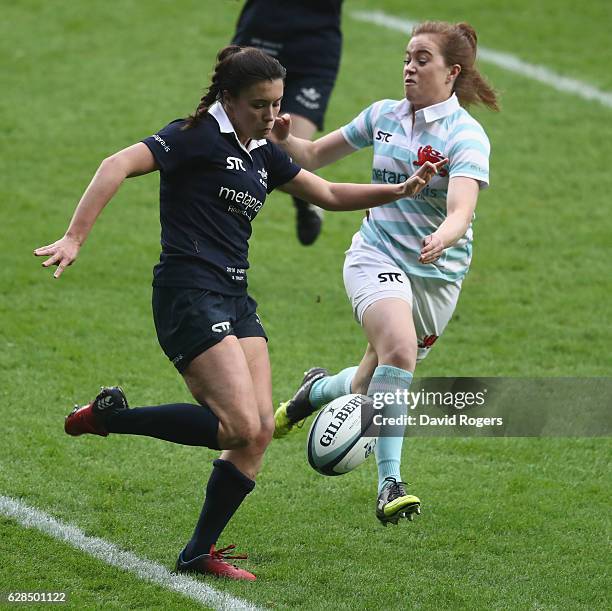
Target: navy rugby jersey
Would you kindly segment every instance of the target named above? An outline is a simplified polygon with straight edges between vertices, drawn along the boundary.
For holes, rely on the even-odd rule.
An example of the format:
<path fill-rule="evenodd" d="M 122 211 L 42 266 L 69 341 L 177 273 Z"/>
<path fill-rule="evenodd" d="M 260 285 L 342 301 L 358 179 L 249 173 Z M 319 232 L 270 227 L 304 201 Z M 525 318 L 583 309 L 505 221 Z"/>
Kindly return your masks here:
<path fill-rule="evenodd" d="M 160 217 L 162 250 L 159 263 L 155 266 L 153 285 L 209 289 L 225 295 L 241 295 L 247 292 L 248 242 L 252 232 L 251 223 L 265 202 L 266 194 L 294 178 L 300 170 L 283 150 L 267 140 L 251 140 L 246 149 L 239 141 L 221 104 L 215 103 L 193 128 L 184 129 L 185 119 L 175 120 L 158 132 L 142 141 L 151 151 L 160 169 Z"/>
<path fill-rule="evenodd" d="M 237 23 L 233 44 L 257 47 L 278 58 L 290 74 L 297 73 L 327 72 L 334 76 L 337 72 L 340 59 L 342 39 L 340 24 L 342 0 L 294 0 L 283 2 L 276 0 L 247 0 Z"/>

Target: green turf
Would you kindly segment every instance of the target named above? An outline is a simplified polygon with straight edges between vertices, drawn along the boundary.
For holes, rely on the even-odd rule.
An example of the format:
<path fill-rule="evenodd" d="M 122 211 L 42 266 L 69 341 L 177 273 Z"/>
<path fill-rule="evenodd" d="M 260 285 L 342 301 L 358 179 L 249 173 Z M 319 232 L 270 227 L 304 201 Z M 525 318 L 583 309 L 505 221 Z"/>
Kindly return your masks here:
<path fill-rule="evenodd" d="M 142 580 L 132 574 L 97 560 L 33 529 L 25 529 L 3 516 L 0 520 L 0 552 L 2 556 L 2 572 L 0 596 L 0 605 L 10 608 L 31 608 L 32 604 L 7 604 L 8 593 L 62 593 L 66 603 L 56 605 L 63 609 L 105 608 L 116 609 L 162 609 L 170 607 L 185 609 L 203 609 L 202 605 L 179 594 Z M 40 603 L 36 607 L 51 606 Z"/>
<path fill-rule="evenodd" d="M 62 432 L 62 419 L 72 402 L 89 400 L 100 384 L 121 383 L 134 405 L 190 400 L 184 385 L 157 346 L 150 311 L 150 270 L 158 255 L 157 176 L 129 180 L 100 219 L 78 262 L 55 282 L 31 255 L 32 248 L 60 237 L 79 196 L 102 158 L 194 109 L 208 78 L 216 50 L 229 40 L 239 2 L 145 1 L 64 3 L 24 0 L 3 5 L 0 42 L 2 140 L 0 346 L 1 405 L 0 494 L 13 496 L 137 554 L 171 567 L 197 516 L 214 453 L 140 438 L 70 439 Z M 405 476 L 423 501 L 423 515 L 413 523 L 383 529 L 374 521 L 375 461 L 342 478 L 322 478 L 308 468 L 304 454 L 305 431 L 270 446 L 257 488 L 223 535 L 222 543 L 237 542 L 252 558 L 244 565 L 258 573 L 257 584 L 214 583 L 221 589 L 271 608 L 598 609 L 609 601 L 609 440 L 552 439 L 416 439 L 405 443 Z M 503 113 L 476 112 L 492 141 L 491 188 L 481 195 L 475 226 L 474 262 L 453 321 L 419 372 L 419 376 L 609 376 L 612 359 L 610 174 L 605 161 L 612 155 L 611 110 L 482 63 L 484 73 L 502 93 Z M 327 129 L 342 125 L 375 99 L 398 96 L 405 36 L 350 19 L 350 9 L 381 9 L 412 19 L 435 18 L 465 19 L 476 24 L 482 44 L 612 90 L 607 58 L 610 4 L 602 0 L 576 8 L 568 1 L 493 3 L 440 1 L 424 10 L 396 0 L 347 2 L 342 67 L 327 117 Z M 345 298 L 341 274 L 343 255 L 361 213 L 327 215 L 323 235 L 312 249 L 301 248 L 294 237 L 293 212 L 284 195 L 274 193 L 255 224 L 250 282 L 270 339 L 275 401 L 288 397 L 306 367 L 319 363 L 336 370 L 358 360 L 365 344 Z M 188 608 L 192 603 L 3 519 L 0 523 L 0 592 L 15 588 L 69 589 L 78 608 L 109 607 Z M 321 172 L 326 178 L 368 181 L 370 154 L 365 151 Z"/>

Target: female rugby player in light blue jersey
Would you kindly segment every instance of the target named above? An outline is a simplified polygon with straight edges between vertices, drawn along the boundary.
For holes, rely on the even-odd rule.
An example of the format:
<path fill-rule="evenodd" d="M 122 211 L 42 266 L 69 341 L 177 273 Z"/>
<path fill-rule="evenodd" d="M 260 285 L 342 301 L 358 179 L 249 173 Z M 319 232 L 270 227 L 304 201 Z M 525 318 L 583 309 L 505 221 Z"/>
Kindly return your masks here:
<path fill-rule="evenodd" d="M 496 95 L 474 66 L 478 38 L 473 28 L 466 23 L 425 22 L 415 27 L 406 51 L 403 73 L 405 99 L 376 101 L 347 125 L 311 143 L 289 135 L 290 115 L 278 116 L 273 134 L 280 145 L 303 167 L 314 171 L 366 146 L 373 146 L 373 183 L 399 183 L 426 161 L 449 160 L 428 186 L 415 196 L 409 196 L 370 211 L 345 256 L 344 281 L 355 315 L 364 330 L 369 345 L 359 366 L 348 368 L 333 376 L 321 368 L 309 369 L 294 397 L 280 406 L 275 415 L 277 437 L 285 435 L 293 425 L 333 399 L 351 392 L 366 394 L 389 393 L 398 398 L 407 396 L 417 362 L 425 357 L 450 320 L 471 261 L 472 221 L 479 191 L 488 185 L 490 143 L 481 125 L 463 108 L 474 102 L 498 110 Z M 376 515 L 383 524 L 420 513 L 420 499 L 406 492 L 405 483 L 401 481 L 400 466 L 404 427 L 395 426 L 379 438 L 376 448 L 379 481 Z M 408 408 L 401 400 L 384 406 L 383 417 L 403 416 Z"/>
<path fill-rule="evenodd" d="M 104 388 L 90 404 L 75 408 L 65 420 L 65 432 L 71 435 L 141 434 L 177 443 L 223 450 L 209 477 L 204 505 L 192 537 L 179 555 L 176 567 L 179 572 L 193 572 L 253 581 L 256 576 L 225 561 L 232 546 L 218 550 L 214 548 L 224 528 L 255 484 L 255 478 L 274 429 L 270 368 L 266 335 L 256 312 L 256 302 L 247 294 L 248 243 L 253 221 L 271 191 L 276 188 L 331 210 L 363 209 L 418 193 L 442 164 L 428 163 L 400 184 L 364 185 L 329 183 L 294 164 L 286 153 L 268 139 L 281 103 L 285 70 L 277 60 L 257 49 L 230 46 L 220 51 L 210 86 L 191 118 L 174 120 L 155 134 L 105 159 L 81 199 L 64 236 L 52 244 L 35 249 L 34 255 L 47 257 L 42 266 L 57 265 L 56 278 L 74 262 L 97 217 L 126 178 L 160 171 L 160 216 L 162 253 L 154 271 L 152 303 L 155 325 L 161 347 L 182 376 L 198 405 L 179 403 L 129 409 L 123 390 L 117 387 Z"/>

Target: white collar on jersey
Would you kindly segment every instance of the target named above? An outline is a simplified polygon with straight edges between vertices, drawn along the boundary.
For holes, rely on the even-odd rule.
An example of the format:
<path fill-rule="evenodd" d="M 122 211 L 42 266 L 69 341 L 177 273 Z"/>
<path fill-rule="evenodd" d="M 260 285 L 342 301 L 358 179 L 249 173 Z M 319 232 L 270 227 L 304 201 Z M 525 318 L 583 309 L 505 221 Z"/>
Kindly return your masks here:
<path fill-rule="evenodd" d="M 267 140 L 263 139 L 259 140 L 251 139 L 246 147 L 239 141 L 233 126 L 226 112 L 221 103 L 217 101 L 211 105 L 208 111 L 216 120 L 222 133 L 233 133 L 239 145 L 248 153 L 259 147 L 267 144 Z"/>
<path fill-rule="evenodd" d="M 430 123 L 448 116 L 457 111 L 461 107 L 455 93 L 453 93 L 448 99 L 442 102 L 426 107 L 415 112 L 415 121 L 423 120 L 426 123 Z M 409 101 L 405 99 L 396 104 L 391 111 L 401 120 L 411 113 L 411 105 Z"/>

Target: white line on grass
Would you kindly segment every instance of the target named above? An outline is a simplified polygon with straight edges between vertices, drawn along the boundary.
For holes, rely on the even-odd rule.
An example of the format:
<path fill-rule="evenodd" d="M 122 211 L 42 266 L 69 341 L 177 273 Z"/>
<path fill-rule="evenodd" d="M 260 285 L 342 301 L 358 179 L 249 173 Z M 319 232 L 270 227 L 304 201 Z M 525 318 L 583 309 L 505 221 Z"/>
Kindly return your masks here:
<path fill-rule="evenodd" d="M 164 566 L 139 557 L 134 554 L 120 549 L 113 544 L 100 538 L 88 536 L 75 526 L 63 523 L 48 514 L 31 507 L 16 499 L 0 495 L 0 514 L 8 517 L 28 528 L 35 528 L 110 565 L 135 573 L 141 579 L 152 582 L 170 590 L 177 592 L 198 602 L 220 610 L 245 610 L 258 611 L 257 607 L 248 602 L 217 590 L 191 577 L 172 573 Z"/>
<path fill-rule="evenodd" d="M 545 67 L 525 62 L 513 55 L 485 48 L 478 47 L 478 58 L 507 70 L 548 85 L 561 92 L 574 94 L 588 100 L 594 100 L 608 107 L 612 107 L 612 93 L 599 90 L 588 83 L 563 76 L 552 71 Z M 378 11 L 355 11 L 350 14 L 354 19 L 381 26 L 407 34 L 411 33 L 412 29 L 417 22 L 404 19 Z"/>

